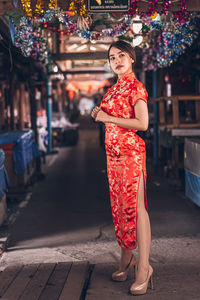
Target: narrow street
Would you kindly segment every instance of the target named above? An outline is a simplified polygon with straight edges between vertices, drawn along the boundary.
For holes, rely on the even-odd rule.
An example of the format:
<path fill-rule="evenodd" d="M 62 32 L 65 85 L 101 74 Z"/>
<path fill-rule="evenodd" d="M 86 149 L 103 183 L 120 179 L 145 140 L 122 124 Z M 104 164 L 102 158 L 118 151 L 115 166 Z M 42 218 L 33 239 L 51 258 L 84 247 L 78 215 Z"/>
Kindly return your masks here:
<path fill-rule="evenodd" d="M 138 299 L 145 300 L 200 300 L 200 71 L 200 0 L 68 0 L 64 1 L 50 0 L 0 0 L 0 251 L 0 300 L 127 300 L 134 297 L 130 291 L 135 294 L 144 293 Z M 140 252 L 136 247 L 129 263 L 122 260 L 120 265 L 121 250 L 117 242 L 114 229 L 110 202 L 110 190 L 113 215 L 118 239 L 128 249 L 138 241 Z M 151 227 L 151 242 L 148 217 L 140 205 L 140 190 L 141 168 L 147 176 L 144 186 L 147 192 L 147 204 Z M 105 128 L 108 148 L 108 170 L 110 185 L 109 191 L 106 156 L 104 144 Z M 137 134 L 146 142 L 146 150 L 142 141 Z"/>
<path fill-rule="evenodd" d="M 44 170 L 46 178 L 34 186 L 31 197 L 26 207 L 22 208 L 18 217 L 11 230 L 11 236 L 7 250 L 1 257 L 1 272 L 11 265 L 50 264 L 72 262 L 80 263 L 89 261 L 90 267 L 90 277 L 87 283 L 84 299 L 88 300 L 99 299 L 129 299 L 128 290 L 133 280 L 132 274 L 128 276 L 128 281 L 124 283 L 116 283 L 111 281 L 111 273 L 117 268 L 120 252 L 114 234 L 110 210 L 108 186 L 106 176 L 106 169 L 105 152 L 99 145 L 99 134 L 98 127 L 91 129 L 80 129 L 78 146 L 58 148 L 58 153 L 48 156 Z M 166 178 L 154 173 L 152 169 L 148 164 L 148 199 L 152 230 L 151 263 L 155 270 L 154 281 L 155 288 L 153 292 L 149 290 L 148 294 L 140 297 L 140 299 L 178 299 L 182 300 L 199 299 L 200 290 L 199 283 L 200 248 L 199 231 L 200 226 L 199 209 L 181 194 L 174 191 L 168 184 Z"/>

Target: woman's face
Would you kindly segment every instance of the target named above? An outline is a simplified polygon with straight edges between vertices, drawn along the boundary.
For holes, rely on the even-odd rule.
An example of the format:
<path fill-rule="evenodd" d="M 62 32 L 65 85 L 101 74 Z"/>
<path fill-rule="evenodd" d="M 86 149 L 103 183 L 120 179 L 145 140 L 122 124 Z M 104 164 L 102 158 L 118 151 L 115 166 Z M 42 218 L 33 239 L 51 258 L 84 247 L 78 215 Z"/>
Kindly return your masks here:
<path fill-rule="evenodd" d="M 113 47 L 110 49 L 109 58 L 110 65 L 112 69 L 118 76 L 120 78 L 129 73 L 132 72 L 132 63 L 134 62 L 132 58 L 130 57 L 128 53 L 121 50 L 117 48 Z"/>

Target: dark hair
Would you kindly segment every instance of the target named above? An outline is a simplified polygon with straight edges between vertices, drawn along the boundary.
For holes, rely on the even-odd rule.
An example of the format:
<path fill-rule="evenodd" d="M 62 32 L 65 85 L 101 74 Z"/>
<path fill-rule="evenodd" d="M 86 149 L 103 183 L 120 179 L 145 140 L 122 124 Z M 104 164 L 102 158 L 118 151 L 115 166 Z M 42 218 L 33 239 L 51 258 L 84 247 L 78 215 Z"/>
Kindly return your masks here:
<path fill-rule="evenodd" d="M 112 43 L 109 48 L 108 51 L 108 60 L 110 61 L 109 55 L 110 53 L 111 48 L 113 47 L 117 48 L 122 51 L 128 53 L 128 54 L 134 61 L 132 65 L 132 69 L 133 68 L 136 62 L 136 54 L 134 49 L 133 46 L 129 43 L 122 40 L 118 40 L 118 41 Z"/>

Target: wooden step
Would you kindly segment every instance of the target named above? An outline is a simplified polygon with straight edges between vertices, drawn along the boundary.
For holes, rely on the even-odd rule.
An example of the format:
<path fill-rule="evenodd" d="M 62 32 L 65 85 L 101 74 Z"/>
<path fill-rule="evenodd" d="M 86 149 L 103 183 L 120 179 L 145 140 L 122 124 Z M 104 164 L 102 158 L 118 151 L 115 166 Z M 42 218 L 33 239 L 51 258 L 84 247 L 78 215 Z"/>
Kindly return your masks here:
<path fill-rule="evenodd" d="M 86 279 L 88 275 L 89 266 L 89 262 L 62 262 L 60 263 L 47 263 L 41 264 L 19 265 L 10 266 L 0 273 L 0 298 L 6 300 L 69 300 L 79 300 L 82 294 Z"/>

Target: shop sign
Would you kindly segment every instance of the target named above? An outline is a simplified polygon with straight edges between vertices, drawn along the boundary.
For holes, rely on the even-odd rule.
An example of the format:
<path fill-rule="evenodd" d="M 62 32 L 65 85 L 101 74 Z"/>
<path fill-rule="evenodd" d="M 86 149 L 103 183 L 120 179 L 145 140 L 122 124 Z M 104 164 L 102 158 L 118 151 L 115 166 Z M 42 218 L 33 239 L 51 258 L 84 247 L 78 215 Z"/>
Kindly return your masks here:
<path fill-rule="evenodd" d="M 104 12 L 121 11 L 128 11 L 130 7 L 130 0 L 88 0 L 88 10 L 92 12 Z"/>

